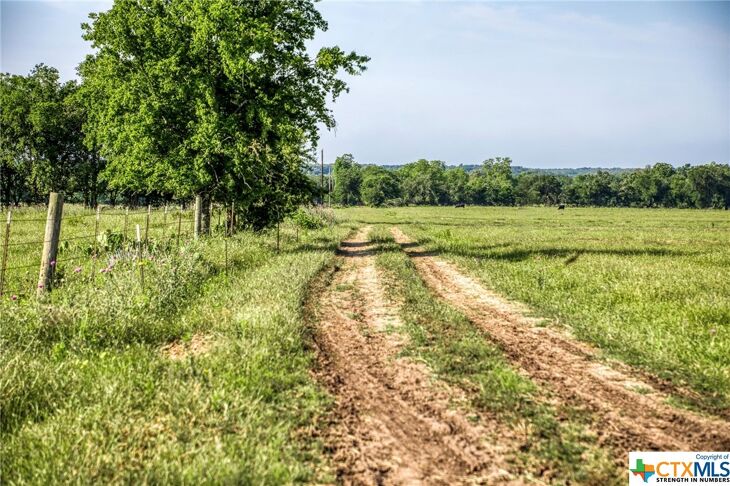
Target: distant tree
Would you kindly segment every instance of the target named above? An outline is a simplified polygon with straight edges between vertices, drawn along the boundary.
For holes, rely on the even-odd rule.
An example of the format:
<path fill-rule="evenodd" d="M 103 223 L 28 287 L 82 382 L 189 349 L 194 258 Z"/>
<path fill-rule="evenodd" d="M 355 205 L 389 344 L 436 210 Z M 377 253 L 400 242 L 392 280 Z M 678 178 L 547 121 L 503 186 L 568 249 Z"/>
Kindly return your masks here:
<path fill-rule="evenodd" d="M 356 163 L 352 154 L 344 154 L 337 158 L 334 165 L 333 176 L 334 185 L 333 194 L 333 198 L 336 203 L 344 205 L 357 205 L 360 201 L 361 167 Z"/>
<path fill-rule="evenodd" d="M 669 197 L 671 202 L 670 206 L 680 208 L 693 208 L 698 207 L 698 195 L 694 188 L 693 183 L 689 176 L 689 172 L 692 168 L 688 163 L 676 170 L 669 183 Z"/>
<path fill-rule="evenodd" d="M 713 163 L 693 167 L 687 171 L 688 177 L 691 182 L 696 193 L 696 197 L 697 205 L 702 208 L 713 208 L 718 209 L 730 207 L 730 166 L 711 162 Z"/>
<path fill-rule="evenodd" d="M 617 205 L 618 195 L 617 181 L 616 177 L 605 171 L 599 171 L 594 174 L 585 174 L 574 177 L 565 192 L 568 196 L 569 202 L 579 205 L 606 206 L 613 206 Z"/>
<path fill-rule="evenodd" d="M 375 166 L 368 166 L 362 169 L 362 181 L 360 187 L 360 193 L 362 202 L 367 205 L 378 207 L 394 201 L 400 197 L 398 178 L 394 172 Z"/>
<path fill-rule="evenodd" d="M 516 182 L 514 191 L 516 204 L 544 204 L 549 205 L 556 204 L 560 199 L 563 189 L 561 179 L 554 175 L 539 173 L 524 172 L 518 175 Z"/>
<path fill-rule="evenodd" d="M 220 201 L 236 201 L 243 222 L 259 229 L 283 218 L 296 204 L 309 200 L 316 189 L 304 172 L 318 138 L 318 123 L 330 128 L 336 123 L 327 104 L 348 88 L 338 75 L 341 71 L 354 75 L 363 71 L 368 58 L 343 51 L 338 47 L 322 47 L 313 58 L 308 52 L 308 43 L 318 30 L 325 30 L 327 25 L 311 1 L 297 0 L 232 2 L 227 0 L 116 0 L 109 11 L 91 15 L 91 23 L 84 25 L 84 37 L 98 50 L 80 65 L 85 90 L 93 94 L 88 135 L 107 161 L 103 176 L 111 189 L 133 194 L 185 198 L 198 194 Z"/>
<path fill-rule="evenodd" d="M 448 201 L 452 204 L 465 203 L 470 202 L 468 190 L 469 176 L 465 169 L 461 166 L 445 170 L 445 184 Z"/>
<path fill-rule="evenodd" d="M 448 201 L 448 197 L 446 189 L 445 163 L 437 160 L 431 161 L 421 159 L 417 161 L 403 166 L 398 171 L 402 196 L 406 203 L 410 204 L 425 205 L 433 205 L 442 204 Z"/>
<path fill-rule="evenodd" d="M 478 204 L 493 205 L 510 205 L 514 204 L 514 180 L 511 168 L 511 159 L 507 157 L 499 157 L 490 159 L 484 161 L 481 168 L 471 173 L 469 183 L 469 189 L 473 202 Z"/>
<path fill-rule="evenodd" d="M 620 204 L 628 206 L 645 207 L 655 207 L 671 205 L 670 188 L 670 182 L 675 170 L 670 164 L 659 163 L 652 166 L 648 166 L 644 169 L 637 170 L 617 175 L 616 187 L 618 188 L 618 200 Z"/>

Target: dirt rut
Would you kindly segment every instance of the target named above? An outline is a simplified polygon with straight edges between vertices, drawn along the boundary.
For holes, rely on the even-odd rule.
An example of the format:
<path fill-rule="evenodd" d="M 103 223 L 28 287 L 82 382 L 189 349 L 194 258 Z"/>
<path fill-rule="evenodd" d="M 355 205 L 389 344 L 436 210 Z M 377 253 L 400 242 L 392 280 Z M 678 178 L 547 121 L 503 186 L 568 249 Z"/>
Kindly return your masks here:
<path fill-rule="evenodd" d="M 322 290 L 312 311 L 317 321 L 315 340 L 318 348 L 318 378 L 337 398 L 331 425 L 325 434 L 325 443 L 332 454 L 339 481 L 348 484 L 471 484 L 520 482 L 509 473 L 505 455 L 506 447 L 497 445 L 508 441 L 511 433 L 491 417 L 465 413 L 458 403 L 465 399 L 458 391 L 431 379 L 426 368 L 407 359 L 396 357 L 404 339 L 390 329 L 401 325 L 396 306 L 385 297 L 367 238 L 368 227 L 341 245 L 339 268 Z"/>
<path fill-rule="evenodd" d="M 596 350 L 556 330 L 537 326 L 536 320 L 526 317 L 524 308 L 486 289 L 475 280 L 461 273 L 455 266 L 416 247 L 406 235 L 397 228 L 392 228 L 393 235 L 411 257 L 420 275 L 435 294 L 464 313 L 471 321 L 480 326 L 501 346 L 509 359 L 517 364 L 533 379 L 548 386 L 559 399 L 588 410 L 595 419 L 593 428 L 603 442 L 612 445 L 617 451 L 644 450 L 730 450 L 730 424 L 724 420 L 706 417 L 687 411 L 676 409 L 664 403 L 667 396 L 644 380 L 639 372 L 632 372 L 628 366 L 608 366 L 599 362 Z"/>

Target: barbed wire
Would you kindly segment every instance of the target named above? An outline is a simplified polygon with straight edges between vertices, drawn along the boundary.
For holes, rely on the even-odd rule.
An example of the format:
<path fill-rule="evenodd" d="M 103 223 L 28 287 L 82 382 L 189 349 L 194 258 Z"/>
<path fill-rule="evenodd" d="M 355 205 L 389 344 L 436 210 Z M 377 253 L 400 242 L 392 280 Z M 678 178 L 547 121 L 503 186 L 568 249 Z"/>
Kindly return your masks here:
<path fill-rule="evenodd" d="M 51 264 L 55 270 L 62 268 L 64 273 L 70 272 L 69 266 L 93 262 L 113 255 L 118 250 L 126 251 L 142 244 L 146 249 L 159 243 L 172 251 L 173 247 L 181 248 L 191 243 L 195 233 L 192 226 L 195 222 L 195 212 L 193 208 L 183 209 L 173 206 L 150 209 L 101 210 L 61 215 L 60 220 L 62 226 L 71 225 L 72 235 L 75 224 L 85 225 L 88 230 L 92 218 L 96 218 L 94 234 L 84 234 L 59 238 L 58 242 L 59 246 L 56 258 Z M 8 230 L 2 231 L 0 220 L 0 253 L 4 253 L 2 262 L 6 276 L 0 289 L 3 297 L 10 294 L 23 297 L 35 294 L 34 270 L 41 266 L 42 262 L 36 252 L 52 240 L 41 239 L 13 241 L 13 236 L 27 235 L 28 231 L 27 227 L 12 232 L 12 226 L 28 223 L 48 223 L 47 217 L 36 217 L 16 218 L 11 209 L 9 235 Z M 221 226 L 220 221 L 222 216 L 227 213 L 225 206 L 212 208 L 210 218 L 210 233 L 215 233 L 214 228 Z M 122 236 L 121 246 L 97 242 L 99 235 L 110 233 Z M 135 242 L 134 233 L 135 226 L 140 226 L 145 233 L 145 238 L 141 241 Z M 11 260 L 30 261 L 34 263 L 8 266 Z M 72 242 L 89 242 L 82 245 L 68 245 Z M 10 288 L 6 287 L 8 283 L 21 284 Z M 213 223 L 217 212 L 219 224 Z M 21 249 L 8 252 L 11 247 Z M 44 211 L 48 206 L 36 208 Z M 27 252 L 21 248 L 34 248 Z M 37 231 L 43 231 L 40 224 Z"/>
<path fill-rule="evenodd" d="M 9 270 L 14 270 L 28 268 L 38 268 L 40 265 L 40 261 L 37 263 L 27 265 L 23 265 L 11 267 L 6 267 L 6 271 Z"/>

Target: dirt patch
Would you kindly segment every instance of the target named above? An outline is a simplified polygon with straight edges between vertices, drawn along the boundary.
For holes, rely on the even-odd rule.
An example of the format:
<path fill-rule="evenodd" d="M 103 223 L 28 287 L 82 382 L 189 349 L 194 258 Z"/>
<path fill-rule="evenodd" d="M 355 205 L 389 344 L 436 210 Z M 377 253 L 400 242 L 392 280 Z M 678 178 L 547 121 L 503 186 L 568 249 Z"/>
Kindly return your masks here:
<path fill-rule="evenodd" d="M 536 326 L 535 320 L 527 317 L 525 307 L 511 302 L 486 289 L 478 282 L 462 273 L 453 265 L 418 248 L 397 227 L 391 230 L 396 240 L 413 259 L 418 271 L 430 289 L 438 296 L 461 311 L 473 322 L 482 327 L 503 350 L 509 359 L 519 365 L 532 379 L 547 386 L 558 399 L 589 411 L 595 420 L 593 428 L 601 441 L 614 447 L 624 463 L 629 450 L 730 450 L 730 423 L 717 418 L 708 418 L 688 411 L 676 409 L 666 404 L 667 396 L 644 379 L 645 374 L 636 372 L 626 365 L 608 366 L 599 360 L 599 353 L 589 345 L 579 342 L 555 329 Z"/>
<path fill-rule="evenodd" d="M 200 333 L 192 335 L 191 341 L 176 341 L 160 347 L 160 352 L 169 359 L 176 361 L 186 360 L 189 357 L 195 357 L 206 353 L 211 349 L 214 344 L 214 340 L 212 336 Z"/>
<path fill-rule="evenodd" d="M 396 356 L 403 343 L 400 334 L 388 331 L 401 325 L 397 306 L 385 297 L 367 236 L 367 227 L 341 245 L 339 267 L 311 303 L 309 311 L 317 322 L 315 336 L 318 358 L 317 378 L 335 395 L 336 403 L 330 425 L 325 433 L 325 443 L 335 462 L 338 481 L 347 484 L 479 484 L 501 482 L 520 482 L 509 472 L 510 466 L 506 459 L 509 454 L 511 432 L 492 417 L 468 412 L 458 404 L 467 402 L 461 392 L 433 379 L 426 367 Z"/>

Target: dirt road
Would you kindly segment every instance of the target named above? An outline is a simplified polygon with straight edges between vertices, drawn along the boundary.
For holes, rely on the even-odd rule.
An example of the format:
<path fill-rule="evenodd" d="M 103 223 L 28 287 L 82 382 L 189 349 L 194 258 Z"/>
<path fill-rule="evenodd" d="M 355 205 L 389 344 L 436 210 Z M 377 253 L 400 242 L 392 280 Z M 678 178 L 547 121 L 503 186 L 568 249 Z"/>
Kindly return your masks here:
<path fill-rule="evenodd" d="M 439 297 L 462 312 L 475 324 L 481 326 L 504 351 L 508 358 L 537 382 L 547 386 L 558 399 L 585 409 L 595 417 L 594 430 L 604 443 L 611 444 L 624 459 L 626 451 L 634 450 L 730 450 L 730 424 L 722 419 L 705 417 L 688 411 L 677 409 L 666 404 L 667 395 L 655 385 L 643 379 L 642 375 L 623 365 L 608 366 L 599 360 L 597 351 L 556 330 L 537 326 L 535 320 L 526 317 L 525 308 L 504 299 L 461 272 L 453 265 L 418 248 L 399 228 L 393 228 L 393 235 L 411 257 L 419 273 L 431 290 Z"/>
<path fill-rule="evenodd" d="M 332 453 L 338 480 L 346 484 L 469 484 L 520 483 L 509 471 L 510 430 L 490 416 L 467 411 L 459 404 L 467 402 L 461 392 L 433 379 L 425 367 L 397 355 L 403 344 L 402 334 L 389 331 L 401 325 L 397 303 L 389 302 L 385 296 L 367 237 L 368 228 L 363 228 L 353 237 L 342 243 L 338 270 L 333 273 L 329 282 L 320 282 L 315 305 L 311 311 L 316 321 L 316 343 L 318 347 L 318 378 L 335 396 L 336 404 L 331 426 L 325 435 L 325 443 Z"/>

